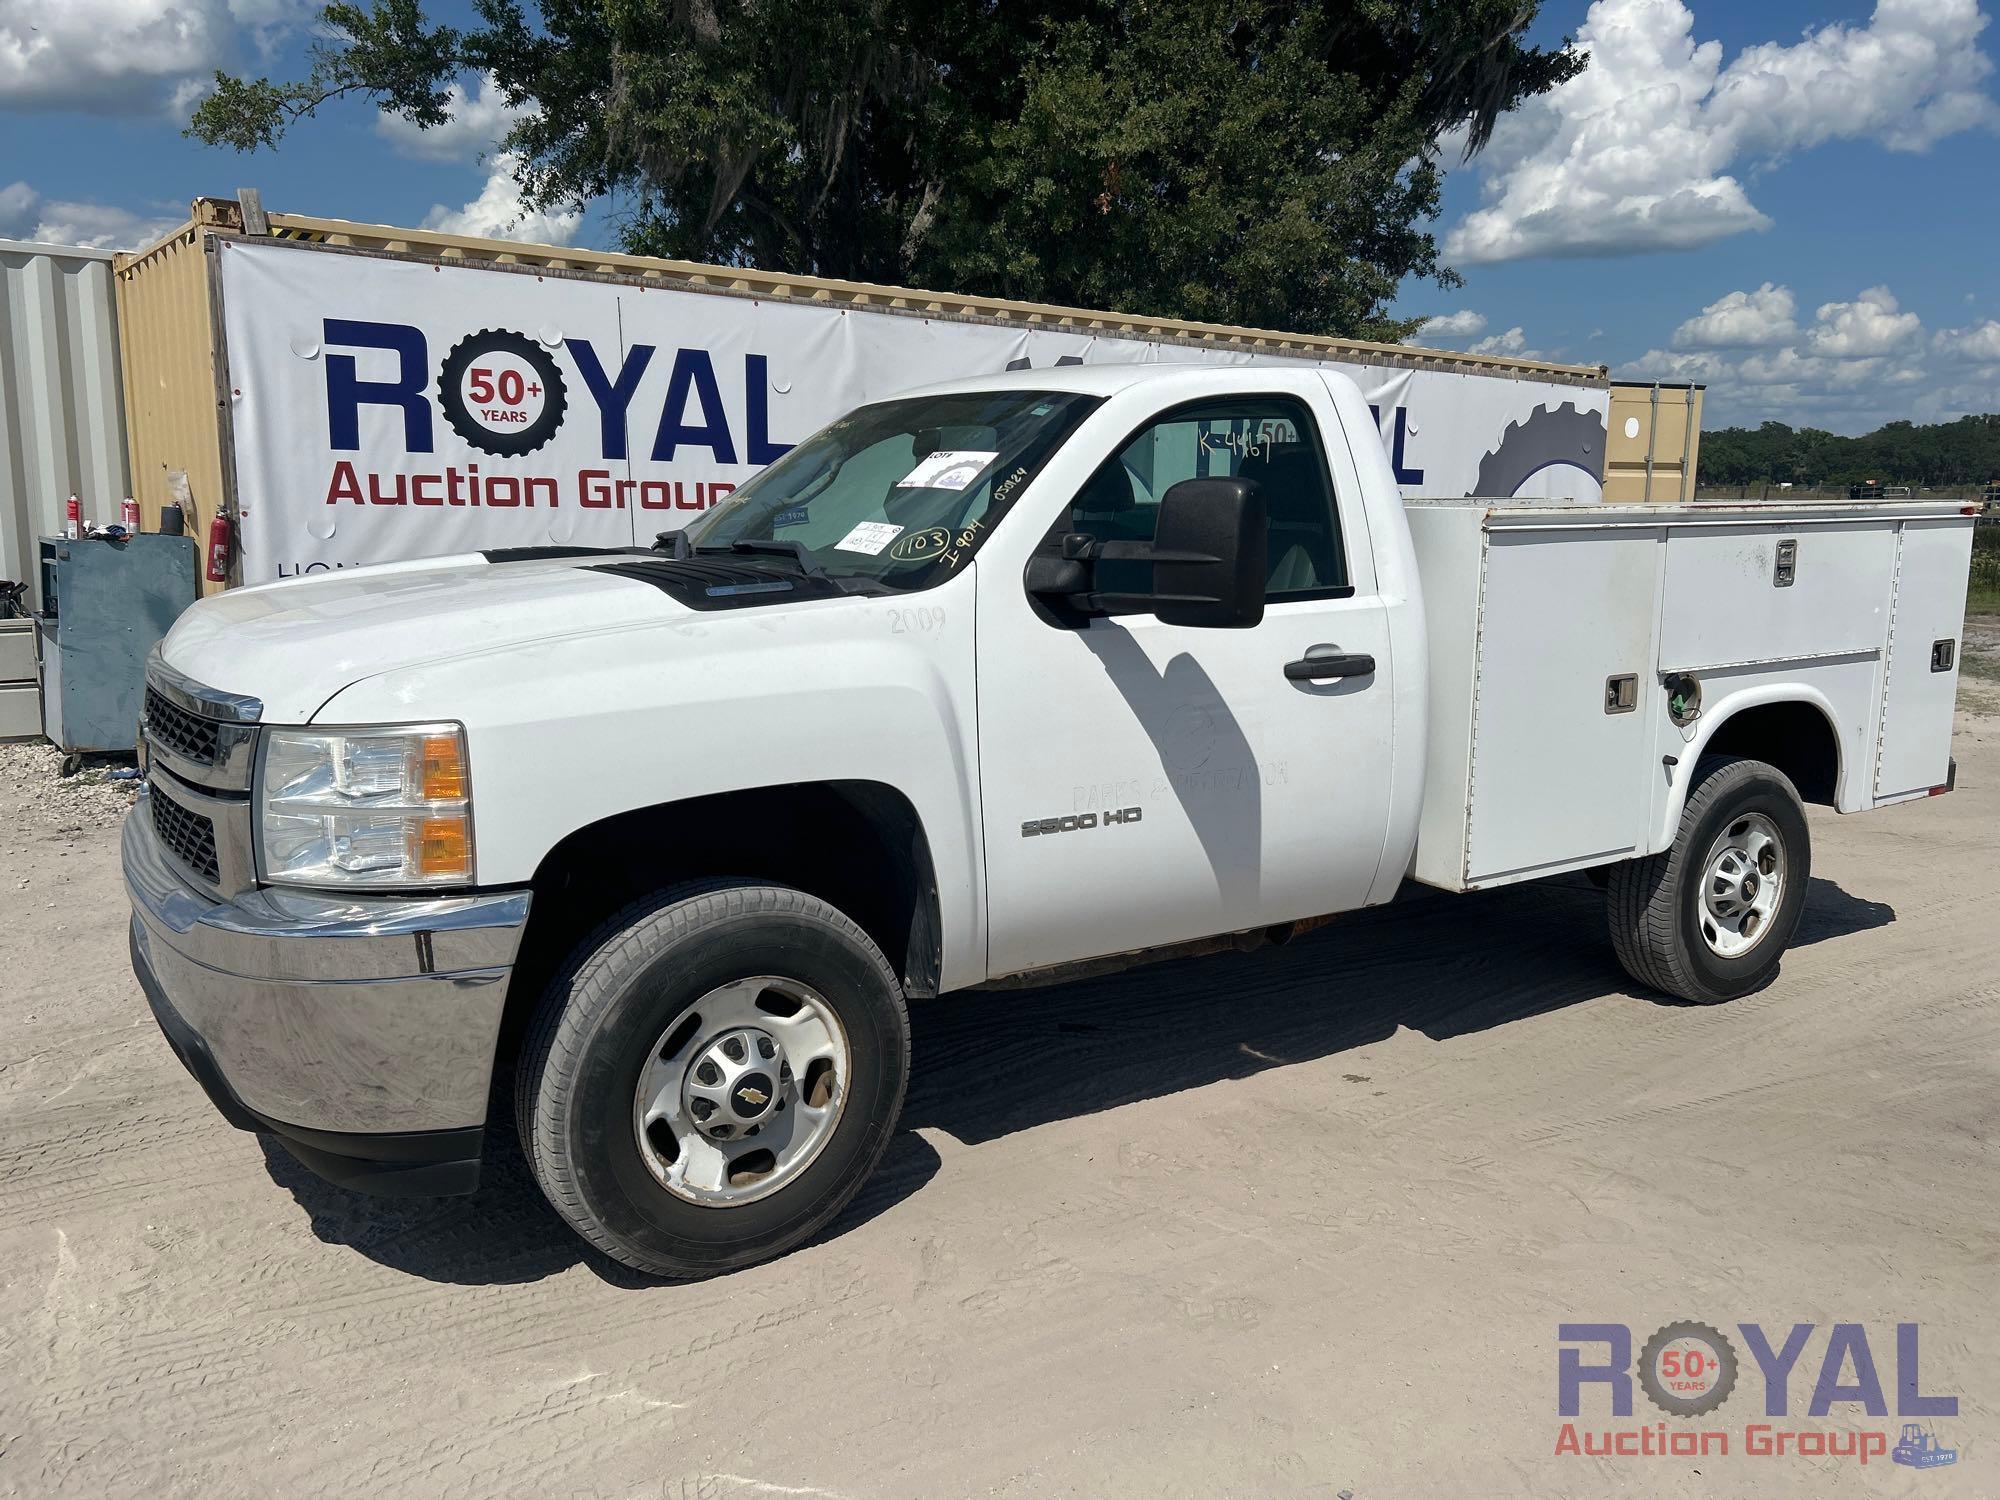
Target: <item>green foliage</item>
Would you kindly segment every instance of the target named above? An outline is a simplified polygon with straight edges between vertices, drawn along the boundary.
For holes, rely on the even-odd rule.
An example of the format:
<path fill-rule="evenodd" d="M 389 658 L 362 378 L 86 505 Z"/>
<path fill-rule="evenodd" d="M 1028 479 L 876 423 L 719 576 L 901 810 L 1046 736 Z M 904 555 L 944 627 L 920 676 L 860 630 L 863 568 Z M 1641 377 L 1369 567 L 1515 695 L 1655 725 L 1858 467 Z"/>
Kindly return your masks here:
<path fill-rule="evenodd" d="M 2000 613 L 2000 525 L 1983 524 L 1976 526 L 1968 583 L 1968 613 Z"/>
<path fill-rule="evenodd" d="M 1966 416 L 1949 423 L 1920 426 L 1897 420 L 1861 437 L 1843 437 L 1813 428 L 1795 430 L 1779 422 L 1766 422 L 1756 429 L 1729 428 L 1703 434 L 1698 462 L 1701 484 L 1728 487 L 1782 483 L 1842 486 L 1866 479 L 1915 488 L 1978 486 L 2000 477 L 2000 414 Z"/>
<path fill-rule="evenodd" d="M 256 150 L 331 101 L 355 95 L 428 127 L 443 122 L 447 87 L 464 72 L 491 71 L 508 101 L 529 110 L 507 139 L 529 206 L 559 210 L 616 194 L 626 249 L 681 258 L 1350 336 L 1396 339 L 1415 327 L 1383 311 L 1407 275 L 1457 285 L 1425 226 L 1437 210 L 1445 138 L 1461 130 L 1469 151 L 1483 145 L 1499 114 L 1579 71 L 1580 57 L 1521 43 L 1538 0 L 1092 0 L 995 5 L 978 0 L 544 0 L 476 0 L 478 25 L 464 32 L 425 23 L 420 0 L 326 5 L 328 33 L 305 80 L 220 79 L 189 125 L 202 140 Z"/>

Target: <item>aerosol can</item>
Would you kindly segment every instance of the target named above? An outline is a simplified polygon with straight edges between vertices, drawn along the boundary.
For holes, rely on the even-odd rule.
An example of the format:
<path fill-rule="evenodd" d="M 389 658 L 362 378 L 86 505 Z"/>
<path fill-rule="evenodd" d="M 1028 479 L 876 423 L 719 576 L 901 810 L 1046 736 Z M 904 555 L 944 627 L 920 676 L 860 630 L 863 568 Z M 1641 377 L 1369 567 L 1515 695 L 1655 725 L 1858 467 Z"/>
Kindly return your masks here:
<path fill-rule="evenodd" d="M 135 533 L 139 532 L 141 524 L 139 505 L 134 497 L 126 496 L 121 503 L 121 523 L 128 532 Z"/>
<path fill-rule="evenodd" d="M 73 493 L 67 501 L 64 534 L 66 538 L 73 540 L 81 538 L 83 530 L 80 498 Z"/>

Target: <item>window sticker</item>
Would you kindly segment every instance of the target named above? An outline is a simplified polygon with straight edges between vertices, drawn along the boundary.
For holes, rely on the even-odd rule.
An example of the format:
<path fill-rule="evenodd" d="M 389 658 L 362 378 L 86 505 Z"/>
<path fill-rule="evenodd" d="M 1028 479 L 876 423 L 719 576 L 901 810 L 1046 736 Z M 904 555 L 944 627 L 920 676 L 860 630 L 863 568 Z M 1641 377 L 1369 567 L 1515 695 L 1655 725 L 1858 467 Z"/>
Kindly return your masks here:
<path fill-rule="evenodd" d="M 858 524 L 834 546 L 838 550 L 868 555 L 878 555 L 905 530 L 903 526 L 890 523 L 869 521 Z"/>
<path fill-rule="evenodd" d="M 896 487 L 915 487 L 952 490 L 963 490 L 969 487 L 997 457 L 997 451 L 961 450 L 946 450 L 932 453 L 923 459 L 903 478 L 897 481 Z"/>
<path fill-rule="evenodd" d="M 799 505 L 782 511 L 773 518 L 772 524 L 774 529 L 805 524 L 809 521 L 807 506 Z"/>

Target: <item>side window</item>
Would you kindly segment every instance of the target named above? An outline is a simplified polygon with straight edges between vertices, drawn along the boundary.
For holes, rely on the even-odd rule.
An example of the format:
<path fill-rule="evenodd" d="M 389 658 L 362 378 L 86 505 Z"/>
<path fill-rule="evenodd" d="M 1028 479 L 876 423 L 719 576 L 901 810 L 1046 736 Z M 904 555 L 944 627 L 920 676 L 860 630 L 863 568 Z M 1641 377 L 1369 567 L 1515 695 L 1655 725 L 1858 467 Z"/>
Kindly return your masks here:
<path fill-rule="evenodd" d="M 1284 397 L 1254 397 L 1204 403 L 1170 412 L 1141 431 L 1082 487 L 1072 506 L 1068 528 L 1106 540 L 1150 540 L 1154 535 L 1160 501 L 1175 482 L 1198 477 L 1244 477 L 1258 482 L 1269 515 L 1267 600 L 1321 596 L 1345 589 L 1349 584 L 1338 520 L 1319 434 L 1309 412 L 1300 402 Z M 1137 592 L 1150 588 L 1150 564 L 1105 562 L 1097 566 L 1098 587 L 1111 592 Z"/>

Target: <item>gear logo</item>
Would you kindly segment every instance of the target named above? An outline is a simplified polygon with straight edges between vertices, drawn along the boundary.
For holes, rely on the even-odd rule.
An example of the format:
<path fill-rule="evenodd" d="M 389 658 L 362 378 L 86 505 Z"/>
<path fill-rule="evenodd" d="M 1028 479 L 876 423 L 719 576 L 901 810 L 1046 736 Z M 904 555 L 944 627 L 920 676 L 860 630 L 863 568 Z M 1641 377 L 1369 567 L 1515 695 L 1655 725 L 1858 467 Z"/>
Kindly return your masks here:
<path fill-rule="evenodd" d="M 1594 413 L 1583 412 L 1572 402 L 1556 408 L 1539 408 L 1524 419 L 1509 424 L 1499 444 L 1482 459 L 1471 497 L 1510 498 L 1519 495 L 1533 477 L 1553 467 L 1579 470 L 1595 484 L 1600 482 L 1605 441 L 1604 418 Z"/>
<path fill-rule="evenodd" d="M 1737 1357 L 1729 1340 L 1717 1329 L 1699 1321 L 1681 1320 L 1663 1326 L 1646 1341 L 1639 1354 L 1637 1374 L 1642 1389 L 1654 1405 L 1670 1415 L 1688 1417 L 1706 1414 L 1721 1406 L 1734 1389 L 1738 1371 Z"/>
<path fill-rule="evenodd" d="M 438 375 L 439 404 L 451 428 L 470 446 L 482 452 L 502 456 L 521 456 L 543 447 L 560 427 L 567 409 L 566 383 L 552 355 L 535 340 L 509 330 L 487 329 L 461 340 L 446 354 Z"/>

